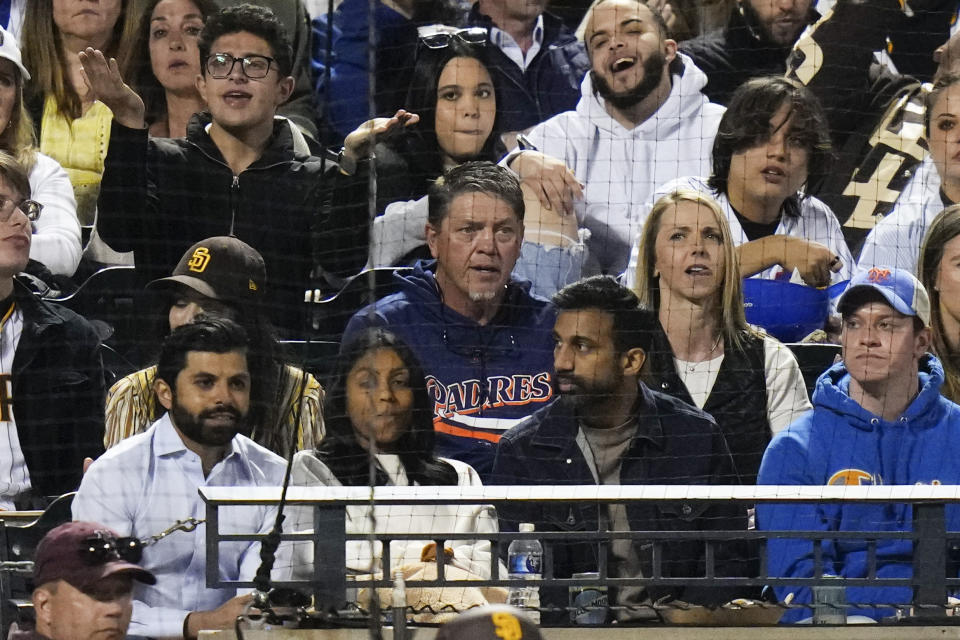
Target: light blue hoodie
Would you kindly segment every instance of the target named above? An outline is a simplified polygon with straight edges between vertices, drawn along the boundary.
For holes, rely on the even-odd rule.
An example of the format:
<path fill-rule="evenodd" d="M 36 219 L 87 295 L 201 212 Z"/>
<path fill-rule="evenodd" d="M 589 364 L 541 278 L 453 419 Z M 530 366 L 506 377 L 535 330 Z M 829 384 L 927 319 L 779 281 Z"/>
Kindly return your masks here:
<path fill-rule="evenodd" d="M 920 359 L 919 394 L 896 421 L 886 421 L 868 412 L 849 396 L 850 376 L 841 362 L 820 376 L 813 397 L 814 408 L 773 439 L 764 455 L 757 484 L 765 485 L 871 485 L 960 484 L 960 458 L 955 447 L 960 440 L 960 407 L 940 395 L 943 373 L 941 363 L 930 354 Z M 912 508 L 904 504 L 847 504 L 801 504 L 757 506 L 757 524 L 761 530 L 908 531 L 912 530 Z M 813 577 L 813 542 L 798 539 L 779 539 L 768 542 L 769 576 Z M 823 545 L 824 573 L 853 578 L 868 576 L 867 541 L 856 539 L 824 540 Z M 877 540 L 877 576 L 881 578 L 909 578 L 912 574 L 912 544 L 909 540 Z M 910 603 L 913 597 L 911 587 L 847 587 L 848 603 Z M 777 587 L 779 599 L 794 591 L 795 603 L 811 602 L 810 587 Z M 947 530 L 960 532 L 960 509 L 953 506 L 946 509 Z M 891 608 L 868 608 L 850 612 L 877 618 L 894 614 Z M 809 610 L 789 610 L 782 622 L 792 622 L 810 615 Z"/>

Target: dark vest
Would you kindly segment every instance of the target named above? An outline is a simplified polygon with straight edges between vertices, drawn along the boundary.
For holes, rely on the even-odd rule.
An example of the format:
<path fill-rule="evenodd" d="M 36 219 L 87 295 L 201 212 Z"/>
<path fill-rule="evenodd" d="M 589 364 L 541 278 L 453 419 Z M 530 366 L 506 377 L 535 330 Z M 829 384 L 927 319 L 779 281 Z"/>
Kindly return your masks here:
<path fill-rule="evenodd" d="M 725 355 L 713 387 L 703 409 L 713 417 L 724 434 L 743 484 L 755 485 L 763 454 L 771 438 L 771 431 L 767 414 L 766 382 L 763 338 L 747 333 L 743 337 L 744 348 L 740 351 L 725 347 Z M 652 388 L 675 397 L 690 404 L 695 404 L 675 368 L 672 349 L 663 328 L 658 325 L 651 350 L 644 365 L 643 380 Z"/>

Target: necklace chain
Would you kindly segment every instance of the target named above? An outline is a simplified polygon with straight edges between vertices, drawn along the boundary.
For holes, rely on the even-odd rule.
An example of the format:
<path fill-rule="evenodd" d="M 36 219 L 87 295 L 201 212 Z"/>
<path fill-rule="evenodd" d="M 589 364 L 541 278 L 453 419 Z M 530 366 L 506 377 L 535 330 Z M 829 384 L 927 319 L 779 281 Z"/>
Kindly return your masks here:
<path fill-rule="evenodd" d="M 687 362 L 687 370 L 691 373 L 695 371 L 700 364 L 711 361 L 712 359 L 711 357 L 717 349 L 722 338 L 722 332 L 717 334 L 718 335 L 711 349 L 707 354 L 707 357 L 700 361 L 692 362 Z"/>

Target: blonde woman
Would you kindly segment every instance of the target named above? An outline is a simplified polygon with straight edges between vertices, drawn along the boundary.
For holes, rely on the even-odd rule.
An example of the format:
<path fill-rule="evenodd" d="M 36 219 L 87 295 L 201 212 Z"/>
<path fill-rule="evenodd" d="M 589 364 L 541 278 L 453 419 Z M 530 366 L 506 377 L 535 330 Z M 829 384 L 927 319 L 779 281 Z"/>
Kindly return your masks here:
<path fill-rule="evenodd" d="M 945 380 L 940 393 L 955 403 L 960 401 L 960 205 L 951 205 L 937 215 L 930 224 L 921 246 L 917 269 L 917 275 L 929 294 L 931 310 L 932 349 L 942 363 Z"/>
<path fill-rule="evenodd" d="M 724 433 L 744 484 L 754 484 L 765 447 L 773 434 L 785 428 L 802 413 L 811 408 L 797 361 L 790 351 L 774 339 L 751 328 L 745 320 L 740 272 L 726 217 L 714 199 L 690 188 L 667 193 L 654 204 L 641 234 L 636 282 L 638 298 L 658 313 L 659 327 L 643 369 L 646 384 L 703 409 L 714 417 Z"/>
<path fill-rule="evenodd" d="M 102 102 L 97 102 L 85 82 L 78 54 L 88 47 L 103 51 L 108 59 L 115 58 L 121 75 L 126 76 L 129 70 L 139 16 L 134 13 L 134 0 L 103 0 L 95 3 L 84 0 L 29 0 L 22 33 L 30 35 L 23 39 L 23 62 L 32 77 L 28 107 L 38 127 L 40 150 L 58 161 L 68 172 L 78 204 L 78 214 L 81 224 L 93 225 L 100 182 L 111 129 L 112 113 Z"/>

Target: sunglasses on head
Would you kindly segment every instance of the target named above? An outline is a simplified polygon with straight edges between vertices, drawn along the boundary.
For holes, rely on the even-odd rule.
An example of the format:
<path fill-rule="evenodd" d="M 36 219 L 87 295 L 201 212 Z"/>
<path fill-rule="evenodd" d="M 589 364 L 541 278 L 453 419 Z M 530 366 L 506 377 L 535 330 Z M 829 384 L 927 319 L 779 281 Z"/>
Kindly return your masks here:
<path fill-rule="evenodd" d="M 99 565 L 112 561 L 121 560 L 136 564 L 141 560 L 144 546 L 142 541 L 133 537 L 116 537 L 110 534 L 98 531 L 94 536 L 88 537 L 82 541 L 82 555 L 90 565 Z"/>
<path fill-rule="evenodd" d="M 442 31 L 420 36 L 420 42 L 426 47 L 432 49 L 441 49 L 450 45 L 451 41 L 455 38 L 468 45 L 485 45 L 487 40 L 487 30 L 481 27 L 472 27 L 453 31 Z"/>

